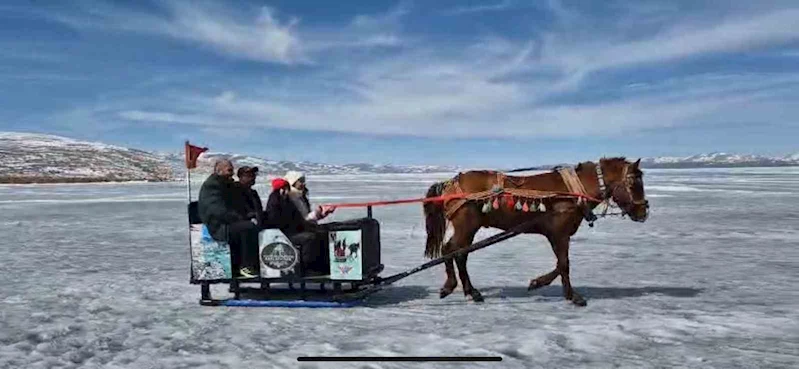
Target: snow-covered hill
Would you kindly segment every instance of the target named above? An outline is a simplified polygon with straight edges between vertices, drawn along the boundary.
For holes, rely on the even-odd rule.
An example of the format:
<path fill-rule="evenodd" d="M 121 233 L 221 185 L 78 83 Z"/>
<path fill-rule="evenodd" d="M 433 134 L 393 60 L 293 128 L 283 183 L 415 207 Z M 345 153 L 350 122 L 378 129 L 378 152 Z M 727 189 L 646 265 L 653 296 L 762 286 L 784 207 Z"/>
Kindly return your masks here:
<path fill-rule="evenodd" d="M 185 178 L 184 152 L 156 153 L 93 142 L 87 142 L 51 135 L 9 132 L 0 132 L 0 183 L 118 181 L 165 181 Z M 199 157 L 198 172 L 210 172 L 215 161 L 221 158 L 229 158 L 237 168 L 243 165 L 258 166 L 263 175 L 281 175 L 290 170 L 299 170 L 311 174 L 371 174 L 394 173 L 452 173 L 466 169 L 452 166 L 407 166 L 358 163 L 341 165 L 306 162 L 275 161 L 264 158 L 228 153 L 206 152 Z M 680 157 L 642 158 L 642 168 L 683 168 L 799 166 L 799 152 L 781 157 L 714 153 Z M 544 170 L 552 168 L 546 165 L 538 168 Z"/>
<path fill-rule="evenodd" d="M 0 132 L 0 183 L 61 182 L 130 181 L 161 181 L 173 178 L 172 170 L 162 159 L 148 152 L 93 142 L 87 142 L 51 135 L 8 132 Z"/>
<path fill-rule="evenodd" d="M 165 181 L 185 178 L 184 155 L 182 151 L 169 153 L 145 151 L 93 142 L 88 142 L 52 135 L 11 132 L 0 132 L 0 183 L 62 182 L 129 181 Z M 311 174 L 358 174 L 454 172 L 459 168 L 438 166 L 402 166 L 363 164 L 353 164 L 339 165 L 305 162 L 274 161 L 263 158 L 234 154 L 205 152 L 198 159 L 198 172 L 210 172 L 215 161 L 221 158 L 229 158 L 237 168 L 243 165 L 258 166 L 262 174 L 282 175 L 289 170 L 299 170 Z"/>
<path fill-rule="evenodd" d="M 641 167 L 652 168 L 710 168 L 715 167 L 719 168 L 726 167 L 763 167 L 786 166 L 795 166 L 799 165 L 799 153 L 792 154 L 782 157 L 774 157 L 746 154 L 734 154 L 719 152 L 702 154 L 683 157 L 668 157 L 642 158 Z"/>

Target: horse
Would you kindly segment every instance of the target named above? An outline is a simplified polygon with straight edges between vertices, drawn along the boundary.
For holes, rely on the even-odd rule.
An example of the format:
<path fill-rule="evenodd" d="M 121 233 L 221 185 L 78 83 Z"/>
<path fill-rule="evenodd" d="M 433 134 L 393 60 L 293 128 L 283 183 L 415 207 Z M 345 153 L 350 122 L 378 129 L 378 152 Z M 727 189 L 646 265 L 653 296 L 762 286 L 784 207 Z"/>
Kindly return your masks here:
<path fill-rule="evenodd" d="M 524 176 L 512 176 L 501 172 L 488 170 L 473 170 L 459 173 L 449 180 L 435 183 L 429 187 L 425 198 L 444 197 L 440 200 L 425 202 L 423 206 L 427 234 L 425 257 L 434 258 L 471 246 L 478 231 L 481 227 L 507 230 L 527 222 L 533 223 L 528 229 L 518 233 L 543 235 L 548 240 L 557 260 L 554 270 L 530 280 L 527 290 L 533 290 L 551 284 L 556 277 L 561 276 L 564 298 L 579 306 L 587 306 L 586 300 L 572 288 L 569 276 L 570 269 L 569 252 L 570 238 L 576 233 L 584 219 L 590 221 L 592 226 L 595 218 L 593 211 L 601 202 L 609 203 L 610 199 L 634 222 L 644 223 L 649 215 L 649 202 L 645 197 L 643 173 L 639 168 L 640 159 L 631 164 L 625 157 L 601 158 L 597 164 L 591 161 L 582 162 L 572 169 L 571 181 L 567 181 L 559 168 L 540 174 Z M 548 197 L 536 199 L 546 206 L 537 205 L 536 211 L 523 211 L 494 204 L 493 209 L 482 208 L 479 201 L 458 199 L 455 195 L 447 200 L 447 195 L 483 193 L 500 188 L 508 188 L 520 192 L 548 191 L 554 193 L 566 193 L 573 192 L 575 184 L 586 193 L 587 202 L 576 197 Z M 484 299 L 471 282 L 467 269 L 467 253 L 445 260 L 446 280 L 439 292 L 440 298 L 444 298 L 451 294 L 458 285 L 454 269 L 455 263 L 466 299 L 481 303 Z M 454 227 L 454 233 L 445 244 L 444 240 L 449 222 Z"/>
<path fill-rule="evenodd" d="M 360 247 L 360 243 L 353 243 L 348 246 L 348 250 L 350 251 L 350 255 L 353 259 L 357 257 Z"/>

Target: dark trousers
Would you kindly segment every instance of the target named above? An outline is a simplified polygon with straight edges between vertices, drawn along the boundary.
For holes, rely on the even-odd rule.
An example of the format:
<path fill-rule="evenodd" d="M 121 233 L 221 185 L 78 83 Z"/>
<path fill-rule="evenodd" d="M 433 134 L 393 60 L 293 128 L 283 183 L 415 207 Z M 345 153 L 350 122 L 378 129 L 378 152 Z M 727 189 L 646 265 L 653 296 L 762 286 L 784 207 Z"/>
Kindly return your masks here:
<path fill-rule="evenodd" d="M 308 231 L 288 236 L 293 245 L 300 247 L 304 272 L 307 276 L 309 272 L 313 274 L 329 274 L 329 258 L 327 240 L 327 233 L 322 231 Z"/>
<path fill-rule="evenodd" d="M 242 268 L 247 267 L 257 273 L 259 272 L 258 253 L 258 237 L 261 227 L 249 221 L 240 221 L 230 225 L 229 230 L 229 243 L 231 251 L 231 262 L 233 271 L 237 272 Z"/>

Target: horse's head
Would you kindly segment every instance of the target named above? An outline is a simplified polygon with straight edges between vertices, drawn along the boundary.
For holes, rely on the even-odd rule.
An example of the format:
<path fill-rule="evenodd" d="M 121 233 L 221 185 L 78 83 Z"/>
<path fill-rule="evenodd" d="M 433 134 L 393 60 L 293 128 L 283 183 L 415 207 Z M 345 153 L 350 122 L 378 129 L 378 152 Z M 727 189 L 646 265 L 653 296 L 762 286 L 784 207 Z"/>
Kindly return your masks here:
<path fill-rule="evenodd" d="M 606 186 L 602 194 L 603 198 L 610 198 L 620 207 L 624 214 L 629 215 L 632 220 L 638 222 L 645 222 L 648 217 L 649 204 L 645 197 L 643 178 L 643 174 L 639 167 L 640 163 L 640 159 L 633 163 L 631 163 L 624 158 L 612 158 L 608 159 L 602 158 L 599 167 Z"/>

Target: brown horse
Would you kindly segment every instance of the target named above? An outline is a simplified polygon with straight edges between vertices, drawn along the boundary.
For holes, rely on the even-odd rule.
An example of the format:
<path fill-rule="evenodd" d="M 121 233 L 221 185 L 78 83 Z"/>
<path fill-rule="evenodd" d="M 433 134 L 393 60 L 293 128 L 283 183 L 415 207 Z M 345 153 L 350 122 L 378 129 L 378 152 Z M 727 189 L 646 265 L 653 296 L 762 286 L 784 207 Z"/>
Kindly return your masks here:
<path fill-rule="evenodd" d="M 555 269 L 530 281 L 528 290 L 548 285 L 557 277 L 561 277 L 565 298 L 580 306 L 586 306 L 586 300 L 572 289 L 569 277 L 569 249 L 570 239 L 599 203 L 595 201 L 577 202 L 574 197 L 554 197 L 542 200 L 545 206 L 539 211 L 521 211 L 501 206 L 490 210 L 486 213 L 481 210 L 483 204 L 478 201 L 450 200 L 425 203 L 424 208 L 427 232 L 426 257 L 434 258 L 467 247 L 474 242 L 474 237 L 481 227 L 491 227 L 506 230 L 526 222 L 536 220 L 529 230 L 521 233 L 544 235 L 550 243 L 557 260 Z M 626 216 L 637 222 L 646 222 L 649 205 L 644 193 L 643 174 L 639 169 L 640 159 L 632 164 L 624 158 L 603 158 L 598 163 L 582 162 L 573 169 L 587 196 L 603 202 L 613 200 Z M 469 171 L 460 173 L 449 181 L 436 183 L 430 187 L 427 193 L 427 198 L 460 193 L 472 194 L 489 190 L 498 185 L 504 188 L 520 191 L 531 190 L 561 192 L 569 192 L 569 188 L 560 173 L 556 171 L 529 176 L 510 176 L 492 171 Z M 440 298 L 448 297 L 458 285 L 453 267 L 456 263 L 465 296 L 478 302 L 484 300 L 479 291 L 471 283 L 467 269 L 467 253 L 445 261 L 446 280 L 440 291 Z M 444 244 L 444 239 L 447 228 L 447 220 L 453 224 L 454 235 Z"/>

